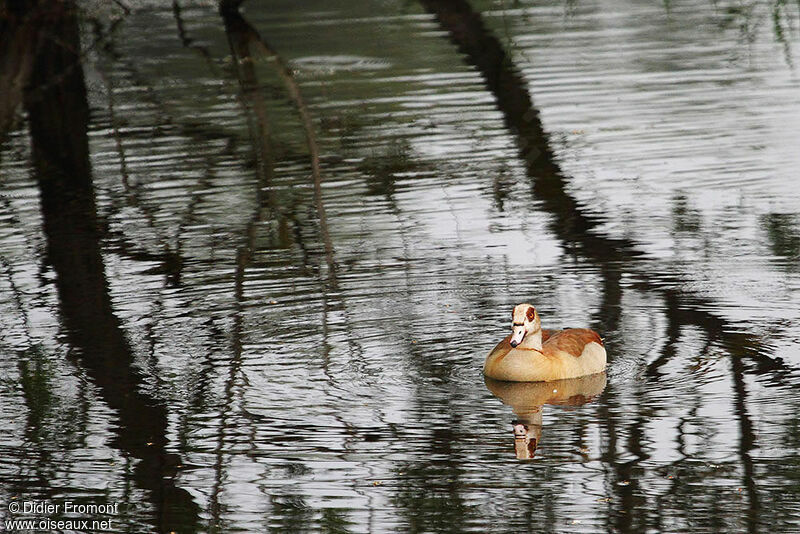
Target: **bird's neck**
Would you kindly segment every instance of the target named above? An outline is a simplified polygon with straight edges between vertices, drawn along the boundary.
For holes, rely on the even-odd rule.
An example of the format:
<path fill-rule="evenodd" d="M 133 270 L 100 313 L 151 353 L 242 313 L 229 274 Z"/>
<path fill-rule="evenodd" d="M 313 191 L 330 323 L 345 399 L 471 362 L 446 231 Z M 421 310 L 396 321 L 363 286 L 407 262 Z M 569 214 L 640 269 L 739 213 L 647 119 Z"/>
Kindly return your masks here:
<path fill-rule="evenodd" d="M 542 336 L 541 327 L 535 331 L 526 334 L 522 341 L 517 348 L 542 351 Z"/>

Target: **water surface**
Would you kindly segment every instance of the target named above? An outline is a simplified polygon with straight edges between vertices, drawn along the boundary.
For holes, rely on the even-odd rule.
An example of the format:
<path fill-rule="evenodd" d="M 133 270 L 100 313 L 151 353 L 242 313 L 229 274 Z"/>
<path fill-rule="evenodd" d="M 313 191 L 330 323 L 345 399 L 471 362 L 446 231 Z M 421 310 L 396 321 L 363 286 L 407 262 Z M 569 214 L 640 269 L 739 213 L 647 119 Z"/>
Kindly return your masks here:
<path fill-rule="evenodd" d="M 121 503 L 120 531 L 458 532 L 517 531 L 792 531 L 798 529 L 800 278 L 800 192 L 795 185 L 800 114 L 796 9 L 782 3 L 723 4 L 692 0 L 676 3 L 475 2 L 469 12 L 430 2 L 285 2 L 267 7 L 246 3 L 241 17 L 223 17 L 207 2 L 82 12 L 89 160 L 96 201 L 96 233 L 53 218 L 38 184 L 44 176 L 24 125 L 11 133 L 0 151 L 0 415 L 7 430 L 0 440 L 0 499 L 67 499 Z M 514 303 L 535 302 L 546 327 L 588 326 L 605 336 L 610 364 L 606 378 L 559 400 L 540 392 L 495 390 L 480 375 L 484 356 L 507 332 Z M 522 419 L 539 432 L 532 460 L 519 460 L 512 423 Z M 308 149 L 306 117 L 319 153 L 318 176 Z"/>

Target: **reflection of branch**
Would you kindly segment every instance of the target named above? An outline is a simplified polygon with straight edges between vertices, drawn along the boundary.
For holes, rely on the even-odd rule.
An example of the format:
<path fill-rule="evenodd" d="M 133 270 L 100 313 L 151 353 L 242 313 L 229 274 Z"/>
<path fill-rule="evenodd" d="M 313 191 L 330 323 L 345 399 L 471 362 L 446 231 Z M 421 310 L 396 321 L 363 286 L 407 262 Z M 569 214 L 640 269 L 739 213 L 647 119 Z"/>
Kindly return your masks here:
<path fill-rule="evenodd" d="M 278 70 L 288 87 L 290 95 L 295 102 L 301 117 L 311 158 L 312 174 L 314 182 L 314 196 L 320 224 L 320 228 L 325 248 L 328 266 L 331 271 L 335 273 L 335 266 L 333 258 L 333 248 L 328 229 L 326 214 L 322 198 L 320 162 L 319 152 L 313 123 L 299 88 L 290 70 L 281 57 L 268 47 L 264 41 L 259 38 L 264 54 L 274 56 Z"/>
<path fill-rule="evenodd" d="M 259 34 L 241 15 L 238 10 L 241 0 L 224 0 L 220 5 L 220 12 L 223 18 L 246 110 L 252 109 L 253 114 L 247 113 L 249 131 L 256 154 L 259 183 L 257 209 L 247 228 L 247 246 L 237 254 L 236 295 L 238 311 L 234 333 L 235 347 L 235 365 L 238 369 L 241 352 L 241 301 L 243 297 L 244 270 L 252 259 L 255 237 L 255 225 L 263 217 L 261 192 L 266 188 L 268 192 L 266 201 L 273 215 L 277 204 L 272 188 L 267 188 L 273 176 L 273 158 L 269 132 L 267 110 L 256 74 L 254 61 L 250 51 L 252 45 L 265 56 L 272 58 L 283 81 L 300 115 L 311 160 L 315 206 L 318 214 L 320 231 L 324 246 L 330 284 L 334 290 L 337 284 L 333 245 L 328 229 L 327 218 L 322 197 L 320 155 L 313 122 L 298 85 L 291 71 L 281 57 L 269 47 Z M 329 371 L 328 314 L 331 310 L 327 291 L 322 291 L 323 303 L 323 371 L 332 385 L 335 380 Z M 347 338 L 355 352 L 362 352 L 350 329 L 347 311 L 342 302 L 342 311 L 349 334 Z M 298 224 L 294 224 L 297 234 L 296 242 L 303 246 Z"/>
<path fill-rule="evenodd" d="M 747 515 L 748 532 L 754 533 L 758 531 L 758 513 L 760 508 L 758 494 L 755 482 L 753 461 L 749 453 L 754 448 L 755 436 L 747 409 L 746 402 L 747 393 L 744 382 L 744 372 L 743 365 L 740 359 L 732 358 L 732 366 L 735 412 L 739 420 L 739 453 L 743 471 L 744 484 L 747 490 L 749 509 Z"/>
<path fill-rule="evenodd" d="M 125 14 L 128 15 L 132 12 L 129 6 L 120 0 L 113 0 L 116 5 L 117 5 L 124 10 Z"/>
<path fill-rule="evenodd" d="M 111 76 L 107 76 L 102 70 L 98 69 L 99 74 L 106 88 L 107 98 L 107 106 L 109 115 L 109 119 L 113 134 L 120 162 L 120 172 L 123 186 L 126 193 L 130 194 L 130 184 L 125 152 L 122 142 L 121 135 L 119 130 L 115 112 L 114 93 Z"/>
<path fill-rule="evenodd" d="M 285 225 L 285 216 L 277 211 L 278 204 L 273 188 L 269 187 L 274 173 L 274 159 L 267 107 L 251 53 L 251 44 L 264 51 L 265 46 L 257 33 L 237 10 L 223 7 L 221 11 L 241 93 L 241 98 L 257 163 L 256 170 L 258 180 L 256 209 L 247 226 L 246 243 L 237 253 L 235 287 L 237 312 L 234 318 L 234 364 L 238 368 L 242 350 L 242 321 L 245 271 L 252 260 L 255 248 L 256 226 L 267 215 L 279 217 L 278 225 Z M 329 273 L 332 284 L 336 283 L 332 262 L 332 247 L 328 236 L 321 196 L 320 180 L 318 152 L 312 124 L 310 130 L 306 127 L 306 135 L 311 137 L 312 167 L 315 171 L 315 198 L 318 208 L 322 207 L 321 225 L 329 264 Z M 330 382 L 334 381 L 328 370 L 329 359 L 328 330 L 327 318 L 330 308 L 327 292 L 323 291 L 323 319 L 322 323 L 323 339 L 323 368 Z M 305 118 L 304 127 L 310 124 L 310 117 L 301 99 L 297 104 Z M 299 88 L 288 73 L 295 94 L 299 96 Z M 360 350 L 352 335 L 348 335 L 347 339 Z M 344 309 L 345 326 L 348 326 L 347 313 Z M 265 204 L 269 210 L 265 213 Z M 232 382 L 234 374 L 229 377 Z"/>
<path fill-rule="evenodd" d="M 785 11 L 786 0 L 775 0 L 772 9 L 772 13 L 773 31 L 775 35 L 775 39 L 781 44 L 786 62 L 790 69 L 794 71 L 794 65 L 791 53 L 791 42 L 786 36 L 782 21 L 782 17 L 786 17 L 791 30 L 791 15 L 788 15 Z"/>
<path fill-rule="evenodd" d="M 186 263 L 178 250 L 172 251 L 167 239 L 158 228 L 155 211 L 143 200 L 141 186 L 137 183 L 131 184 L 129 177 L 124 146 L 117 122 L 115 110 L 113 80 L 112 76 L 104 73 L 102 69 L 98 69 L 107 89 L 109 117 L 120 162 L 120 172 L 125 193 L 125 199 L 129 204 L 138 208 L 157 237 L 158 243 L 163 252 L 159 254 L 136 250 L 134 246 L 129 246 L 123 233 L 119 231 L 119 239 L 116 245 L 118 251 L 133 259 L 145 261 L 158 261 L 163 265 L 151 271 L 165 274 L 168 285 L 177 285 L 181 277 L 181 271 Z M 116 196 L 111 194 L 110 215 L 104 219 L 99 227 L 107 238 L 112 233 L 108 219 L 118 212 L 119 204 Z M 121 57 L 115 49 L 112 37 L 114 31 L 110 32 L 103 49 L 112 59 L 117 60 Z M 106 39 L 100 32 L 100 26 L 95 24 L 94 29 L 97 43 Z M 115 25 L 120 23 L 116 20 Z"/>
<path fill-rule="evenodd" d="M 681 323 L 678 322 L 677 317 L 678 313 L 676 300 L 668 294 L 665 299 L 667 325 L 666 331 L 667 339 L 658 357 L 647 364 L 646 371 L 647 376 L 653 379 L 661 378 L 662 373 L 658 370 L 676 355 L 678 343 L 680 342 L 680 329 Z M 709 337 L 707 341 L 706 351 L 709 348 L 710 344 L 717 340 L 713 337 Z"/>
<path fill-rule="evenodd" d="M 183 46 L 197 51 L 205 60 L 208 65 L 210 70 L 219 78 L 216 66 L 213 61 L 211 54 L 207 47 L 194 44 L 192 39 L 187 34 L 183 22 L 180 4 L 179 4 L 178 0 L 173 0 L 173 14 L 175 19 L 179 37 Z"/>
<path fill-rule="evenodd" d="M 177 132 L 197 142 L 205 143 L 209 141 L 224 140 L 228 146 L 227 151 L 239 141 L 238 136 L 213 122 L 184 120 L 175 117 L 170 108 L 160 97 L 148 79 L 140 71 L 139 65 L 133 60 L 127 58 L 115 50 L 110 37 L 106 38 L 98 33 L 96 39 L 97 41 L 104 40 L 103 52 L 107 54 L 118 64 L 124 66 L 123 71 L 130 77 L 132 85 L 141 88 L 144 100 L 150 103 L 158 112 L 159 124 L 152 127 L 155 129 L 167 126 L 174 128 Z M 128 136 L 134 139 L 137 134 L 131 131 Z M 112 28 L 119 24 L 118 20 Z"/>
<path fill-rule="evenodd" d="M 257 77 L 249 45 L 256 40 L 257 35 L 238 12 L 223 17 L 227 36 L 242 97 L 241 101 L 244 108 L 252 145 L 254 149 L 257 164 L 255 166 L 258 179 L 257 196 L 258 203 L 251 227 L 262 219 L 261 209 L 263 205 L 262 192 L 271 185 L 274 171 L 273 153 L 266 102 Z M 273 189 L 269 187 L 267 200 L 270 208 L 274 210 L 276 203 Z"/>
<path fill-rule="evenodd" d="M 276 202 L 273 191 L 269 186 L 272 180 L 274 163 L 265 102 L 256 75 L 249 49 L 251 35 L 241 17 L 223 17 L 228 40 L 240 89 L 242 103 L 256 162 L 255 168 L 257 177 L 255 209 L 246 227 L 244 246 L 237 250 L 234 284 L 235 309 L 232 332 L 232 355 L 224 385 L 223 402 L 214 450 L 214 481 L 211 489 L 209 506 L 213 525 L 218 526 L 222 520 L 222 506 L 220 500 L 225 478 L 225 441 L 229 418 L 233 415 L 234 387 L 241 372 L 243 360 L 244 302 L 244 285 L 245 273 L 254 255 L 257 225 L 265 218 L 264 207 L 269 206 L 269 216 L 274 216 Z M 179 29 L 182 33 L 176 0 L 175 6 Z M 262 197 L 267 189 L 266 200 Z"/>
<path fill-rule="evenodd" d="M 7 277 L 10 288 L 11 297 L 16 308 L 22 320 L 24 335 L 26 339 L 26 345 L 30 346 L 34 344 L 30 334 L 30 321 L 28 313 L 24 306 L 22 297 L 23 293 L 17 286 L 14 280 L 13 271 L 11 266 L 4 257 L 0 257 L 0 267 L 2 267 L 3 274 Z"/>
<path fill-rule="evenodd" d="M 227 27 L 235 27 L 236 31 L 246 35 L 250 42 L 260 49 L 265 56 L 272 58 L 291 98 L 294 102 L 300 116 L 310 154 L 314 191 L 315 204 L 319 219 L 320 230 L 325 248 L 326 258 L 332 282 L 335 286 L 335 268 L 333 247 L 328 228 L 326 213 L 322 198 L 320 159 L 320 155 L 313 122 L 299 87 L 290 69 L 282 57 L 269 46 L 261 37 L 255 29 L 244 20 L 238 10 L 241 0 L 221 1 L 220 12 L 224 19 Z"/>

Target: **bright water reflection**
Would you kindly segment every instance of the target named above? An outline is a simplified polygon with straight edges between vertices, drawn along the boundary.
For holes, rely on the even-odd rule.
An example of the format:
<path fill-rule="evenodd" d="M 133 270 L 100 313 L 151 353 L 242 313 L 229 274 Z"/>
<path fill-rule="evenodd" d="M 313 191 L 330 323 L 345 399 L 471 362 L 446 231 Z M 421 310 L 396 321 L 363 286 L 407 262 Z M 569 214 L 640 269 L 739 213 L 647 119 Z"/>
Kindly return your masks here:
<path fill-rule="evenodd" d="M 49 176 L 30 147 L 29 130 L 19 128 L 3 143 L 0 166 L 0 286 L 0 414 L 7 431 L 0 440 L 0 502 L 15 498 L 122 502 L 119 531 L 552 531 L 744 531 L 798 529 L 798 424 L 800 194 L 795 186 L 800 109 L 796 68 L 798 15 L 783 3 L 759 2 L 746 8 L 693 1 L 680 4 L 475 3 L 480 15 L 431 0 L 415 4 L 385 2 L 248 4 L 244 17 L 222 17 L 205 2 L 83 13 L 85 39 L 100 39 L 83 60 L 89 105 L 88 150 L 96 195 L 97 229 L 73 228 L 44 205 L 37 181 Z M 546 327 L 591 326 L 605 335 L 611 364 L 601 383 L 590 379 L 564 399 L 524 399 L 535 386 L 486 386 L 480 372 L 485 354 L 506 333 L 511 306 L 534 301 Z M 316 189 L 294 83 L 308 107 L 320 153 L 321 189 Z M 512 446 L 515 419 L 529 425 L 522 454 L 537 440 L 534 460 L 519 463 Z M 106 272 L 71 265 L 78 249 Z M 264 59 L 266 45 L 281 55 L 284 63 Z"/>

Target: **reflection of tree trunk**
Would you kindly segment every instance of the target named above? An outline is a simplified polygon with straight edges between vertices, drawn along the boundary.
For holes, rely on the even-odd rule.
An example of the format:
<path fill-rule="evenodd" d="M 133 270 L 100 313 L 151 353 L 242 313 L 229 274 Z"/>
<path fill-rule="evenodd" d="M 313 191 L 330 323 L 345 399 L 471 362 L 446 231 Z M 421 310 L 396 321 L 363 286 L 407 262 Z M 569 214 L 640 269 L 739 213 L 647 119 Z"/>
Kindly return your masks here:
<path fill-rule="evenodd" d="M 484 25 L 480 13 L 473 11 L 467 0 L 420 0 L 424 7 L 434 15 L 469 62 L 481 72 L 488 88 L 495 97 L 506 124 L 515 136 L 528 174 L 532 181 L 533 192 L 553 218 L 550 228 L 571 250 L 597 263 L 606 275 L 611 272 L 633 272 L 647 260 L 631 240 L 604 236 L 595 232 L 602 220 L 585 213 L 579 202 L 568 193 L 564 176 L 553 156 L 548 137 L 541 123 L 538 110 L 534 107 L 525 82 L 499 42 Z M 738 354 L 759 363 L 758 371 L 792 371 L 782 361 L 769 358 L 760 353 L 758 340 L 744 335 L 729 335 L 732 330 L 724 321 L 706 310 L 714 307 L 714 303 L 682 293 L 668 287 L 680 282 L 662 283 L 640 278 L 635 284 L 638 289 L 677 299 L 678 320 L 679 324 L 693 324 L 728 341 L 734 340 L 746 349 Z"/>
<path fill-rule="evenodd" d="M 166 411 L 160 403 L 141 391 L 143 376 L 133 366 L 133 356 L 118 320 L 114 315 L 105 277 L 97 226 L 97 218 L 90 169 L 87 130 L 89 115 L 80 57 L 78 24 L 74 5 L 70 2 L 52 3 L 45 24 L 38 28 L 41 45 L 34 59 L 30 87 L 24 98 L 29 118 L 34 167 L 41 191 L 41 204 L 47 247 L 47 259 L 55 272 L 61 312 L 71 345 L 79 352 L 80 362 L 99 389 L 101 397 L 118 415 L 119 425 L 114 445 L 124 453 L 139 460 L 134 473 L 136 484 L 149 491 L 158 517 L 156 525 L 159 531 L 196 530 L 197 508 L 189 494 L 175 486 L 169 475 L 174 466 L 165 450 Z"/>
<path fill-rule="evenodd" d="M 273 156 L 270 141 L 269 123 L 267 115 L 266 105 L 255 70 L 253 59 L 250 52 L 250 42 L 255 39 L 250 27 L 237 11 L 230 13 L 225 11 L 224 19 L 226 33 L 234 62 L 234 66 L 241 91 L 241 99 L 245 109 L 252 144 L 256 158 L 256 169 L 259 181 L 259 196 L 264 187 L 270 186 L 273 170 Z M 270 207 L 275 206 L 272 202 Z"/>

